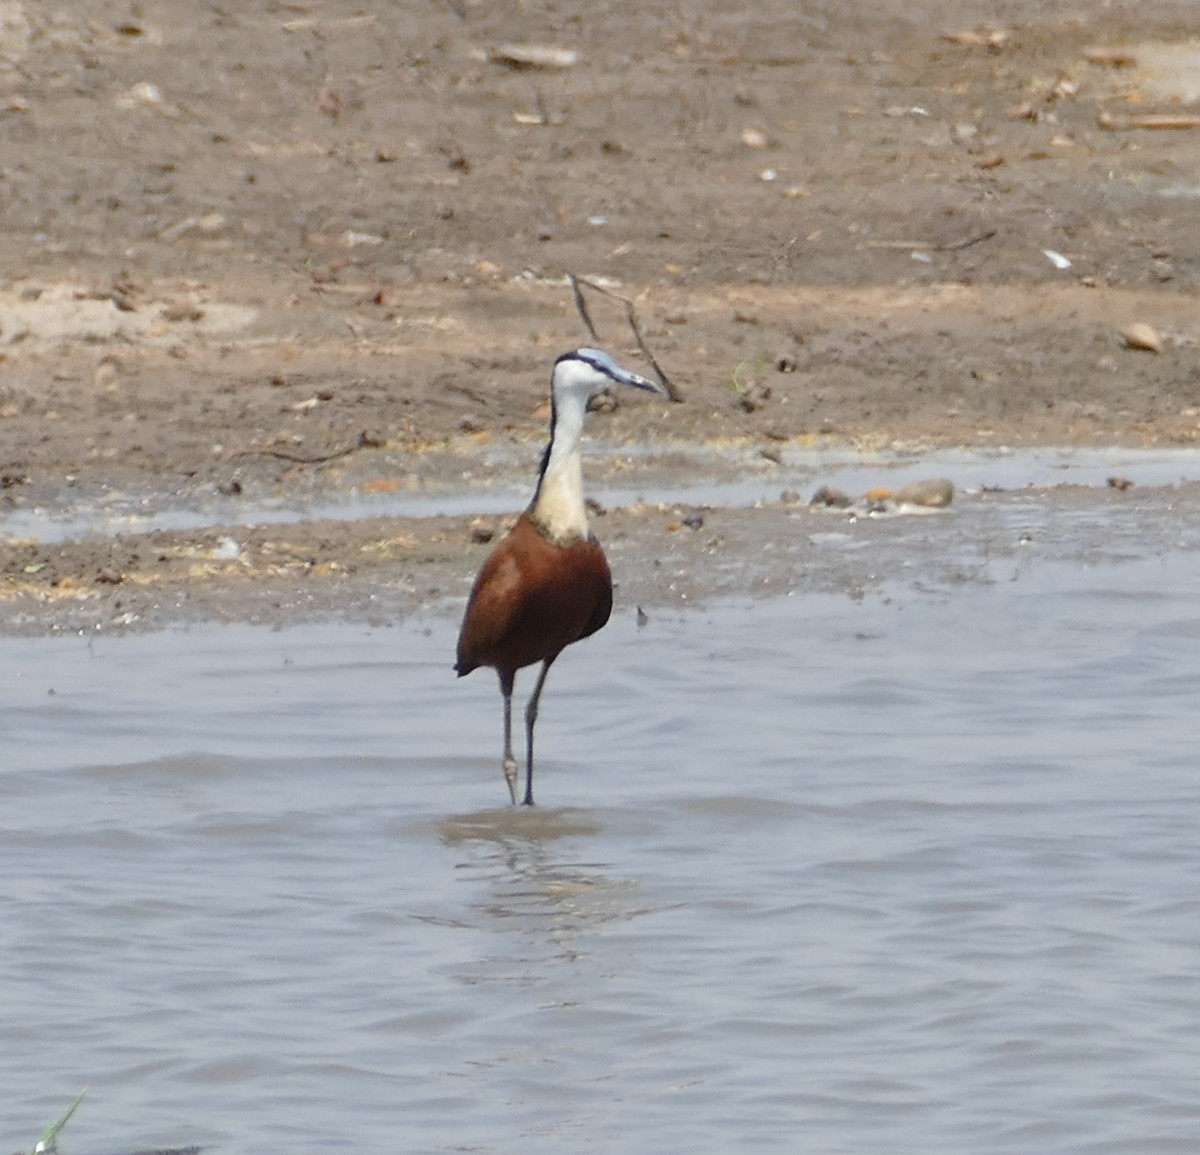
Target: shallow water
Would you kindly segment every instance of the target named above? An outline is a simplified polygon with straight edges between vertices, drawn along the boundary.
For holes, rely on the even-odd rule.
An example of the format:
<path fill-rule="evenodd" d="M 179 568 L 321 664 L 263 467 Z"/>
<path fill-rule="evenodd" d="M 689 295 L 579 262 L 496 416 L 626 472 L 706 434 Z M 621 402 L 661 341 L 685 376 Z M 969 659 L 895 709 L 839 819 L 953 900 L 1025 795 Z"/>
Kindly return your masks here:
<path fill-rule="evenodd" d="M 0 640 L 0 880 L 0 1148 L 26 1150 L 85 1082 L 92 1090 L 60 1141 L 74 1155 L 200 1143 L 209 1151 L 621 1152 L 770 1149 L 822 1152 L 1176 1152 L 1200 1150 L 1200 857 L 1198 552 L 1183 550 L 1128 564 L 1028 564 L 1005 580 L 865 599 L 808 596 L 657 615 L 639 630 L 627 606 L 606 630 L 564 657 L 549 680 L 540 726 L 539 808 L 509 811 L 498 761 L 499 695 L 486 671 L 456 683 L 449 667 L 455 626 L 442 620 L 390 629 L 323 626 L 281 632 L 215 628 L 129 638 Z"/>
<path fill-rule="evenodd" d="M 778 500 L 784 489 L 808 495 L 825 483 L 857 496 L 876 486 L 896 487 L 938 475 L 950 477 L 960 492 L 1065 485 L 1101 487 L 1116 472 L 1143 487 L 1166 487 L 1200 479 L 1200 458 L 1193 449 L 1065 448 L 1014 451 L 953 448 L 911 453 L 782 448 L 779 464 L 767 464 L 755 448 L 636 447 L 588 444 L 589 494 L 605 506 L 629 506 L 650 497 L 654 502 L 741 508 Z M 530 472 L 540 450 L 527 446 L 499 446 L 484 456 L 458 459 L 462 469 L 438 484 L 397 464 L 394 491 L 378 493 L 350 484 L 334 497 L 324 488 L 307 500 L 293 488 L 272 498 L 256 500 L 207 494 L 93 490 L 76 486 L 48 490 L 34 500 L 23 498 L 0 516 L 0 533 L 47 542 L 164 530 L 194 531 L 211 528 L 291 523 L 322 519 L 349 521 L 372 517 L 421 517 L 511 513 L 524 507 L 530 497 Z M 630 463 L 636 463 L 636 484 L 630 484 Z"/>

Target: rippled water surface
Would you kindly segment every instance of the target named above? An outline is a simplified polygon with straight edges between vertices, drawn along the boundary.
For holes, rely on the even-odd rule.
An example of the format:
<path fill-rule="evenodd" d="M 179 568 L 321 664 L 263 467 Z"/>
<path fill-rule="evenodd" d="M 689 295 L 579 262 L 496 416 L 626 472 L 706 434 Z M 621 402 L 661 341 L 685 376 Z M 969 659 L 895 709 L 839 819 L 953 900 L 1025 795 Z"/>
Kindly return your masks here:
<path fill-rule="evenodd" d="M 86 1082 L 92 1090 L 60 1141 L 71 1155 L 197 1144 L 211 1151 L 609 1152 L 787 1150 L 819 1153 L 1164 1152 L 1200 1151 L 1200 723 L 1200 556 L 1181 552 L 1117 566 L 1032 565 L 1010 579 L 865 600 L 807 597 L 657 615 L 640 630 L 625 606 L 608 629 L 562 658 L 543 699 L 538 809 L 509 811 L 498 762 L 499 696 L 488 671 L 456 683 L 450 669 L 454 623 L 265 632 L 216 628 L 143 637 L 0 641 L 0 934 L 0 1149 L 26 1149 Z"/>

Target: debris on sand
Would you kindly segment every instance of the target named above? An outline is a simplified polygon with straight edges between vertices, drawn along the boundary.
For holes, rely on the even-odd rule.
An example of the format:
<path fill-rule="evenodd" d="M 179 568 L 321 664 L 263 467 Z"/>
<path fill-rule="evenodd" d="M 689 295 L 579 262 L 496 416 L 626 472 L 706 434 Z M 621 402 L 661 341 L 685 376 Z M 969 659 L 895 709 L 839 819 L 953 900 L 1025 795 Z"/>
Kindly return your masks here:
<path fill-rule="evenodd" d="M 841 491 L 831 486 L 823 486 L 814 493 L 809 505 L 838 509 L 851 509 L 872 514 L 906 511 L 911 512 L 944 509 L 952 504 L 955 492 L 954 484 L 946 478 L 932 478 L 911 483 L 894 490 L 887 487 L 873 487 L 867 490 L 859 501 L 855 501 Z"/>
<path fill-rule="evenodd" d="M 1120 334 L 1127 348 L 1133 350 L 1157 353 L 1161 352 L 1162 343 L 1160 335 L 1152 326 L 1144 322 L 1135 322 L 1123 329 Z"/>
<path fill-rule="evenodd" d="M 1147 114 L 1132 116 L 1118 116 L 1103 111 L 1098 118 L 1098 126 L 1107 131 L 1155 130 L 1160 131 L 1185 130 L 1200 128 L 1200 116 L 1181 114 Z"/>
<path fill-rule="evenodd" d="M 1102 66 L 1117 68 L 1131 67 L 1137 63 L 1136 54 L 1130 49 L 1114 46 L 1095 45 L 1086 47 L 1081 52 L 1082 57 L 1090 63 Z"/>
<path fill-rule="evenodd" d="M 1006 29 L 993 27 L 978 29 L 965 29 L 942 32 L 942 39 L 960 46 L 972 49 L 984 48 L 993 52 L 998 52 L 1005 46 L 1011 37 L 1011 32 Z"/>
<path fill-rule="evenodd" d="M 573 67 L 580 60 L 578 51 L 548 45 L 526 44 L 507 44 L 494 47 L 489 51 L 489 56 L 492 61 L 516 69 L 562 70 Z"/>

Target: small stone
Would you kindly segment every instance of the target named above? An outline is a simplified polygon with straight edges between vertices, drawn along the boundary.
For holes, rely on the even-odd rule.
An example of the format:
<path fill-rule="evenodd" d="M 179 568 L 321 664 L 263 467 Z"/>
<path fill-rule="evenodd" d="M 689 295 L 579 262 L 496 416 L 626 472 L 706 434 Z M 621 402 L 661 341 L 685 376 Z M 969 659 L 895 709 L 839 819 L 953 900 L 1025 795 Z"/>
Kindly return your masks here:
<path fill-rule="evenodd" d="M 891 496 L 893 501 L 898 505 L 903 504 L 934 508 L 946 507 L 952 503 L 954 496 L 954 484 L 946 478 L 937 478 L 915 482 L 897 489 Z"/>
<path fill-rule="evenodd" d="M 808 504 L 833 508 L 848 508 L 852 503 L 851 498 L 839 489 L 831 486 L 821 486 L 813 495 Z"/>
<path fill-rule="evenodd" d="M 1143 322 L 1136 322 L 1122 330 L 1121 335 L 1127 348 L 1133 350 L 1159 353 L 1161 349 L 1161 337 L 1153 327 Z"/>

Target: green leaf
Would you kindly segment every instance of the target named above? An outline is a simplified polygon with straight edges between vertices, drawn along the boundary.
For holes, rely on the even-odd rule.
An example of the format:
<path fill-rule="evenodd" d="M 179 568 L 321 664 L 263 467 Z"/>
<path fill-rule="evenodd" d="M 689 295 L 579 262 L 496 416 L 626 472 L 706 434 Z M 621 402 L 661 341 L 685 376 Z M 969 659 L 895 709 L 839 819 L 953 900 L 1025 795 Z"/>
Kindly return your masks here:
<path fill-rule="evenodd" d="M 84 1087 L 60 1118 L 44 1130 L 34 1148 L 33 1155 L 49 1155 L 57 1150 L 56 1145 L 57 1134 L 66 1124 L 87 1093 L 88 1088 Z"/>

